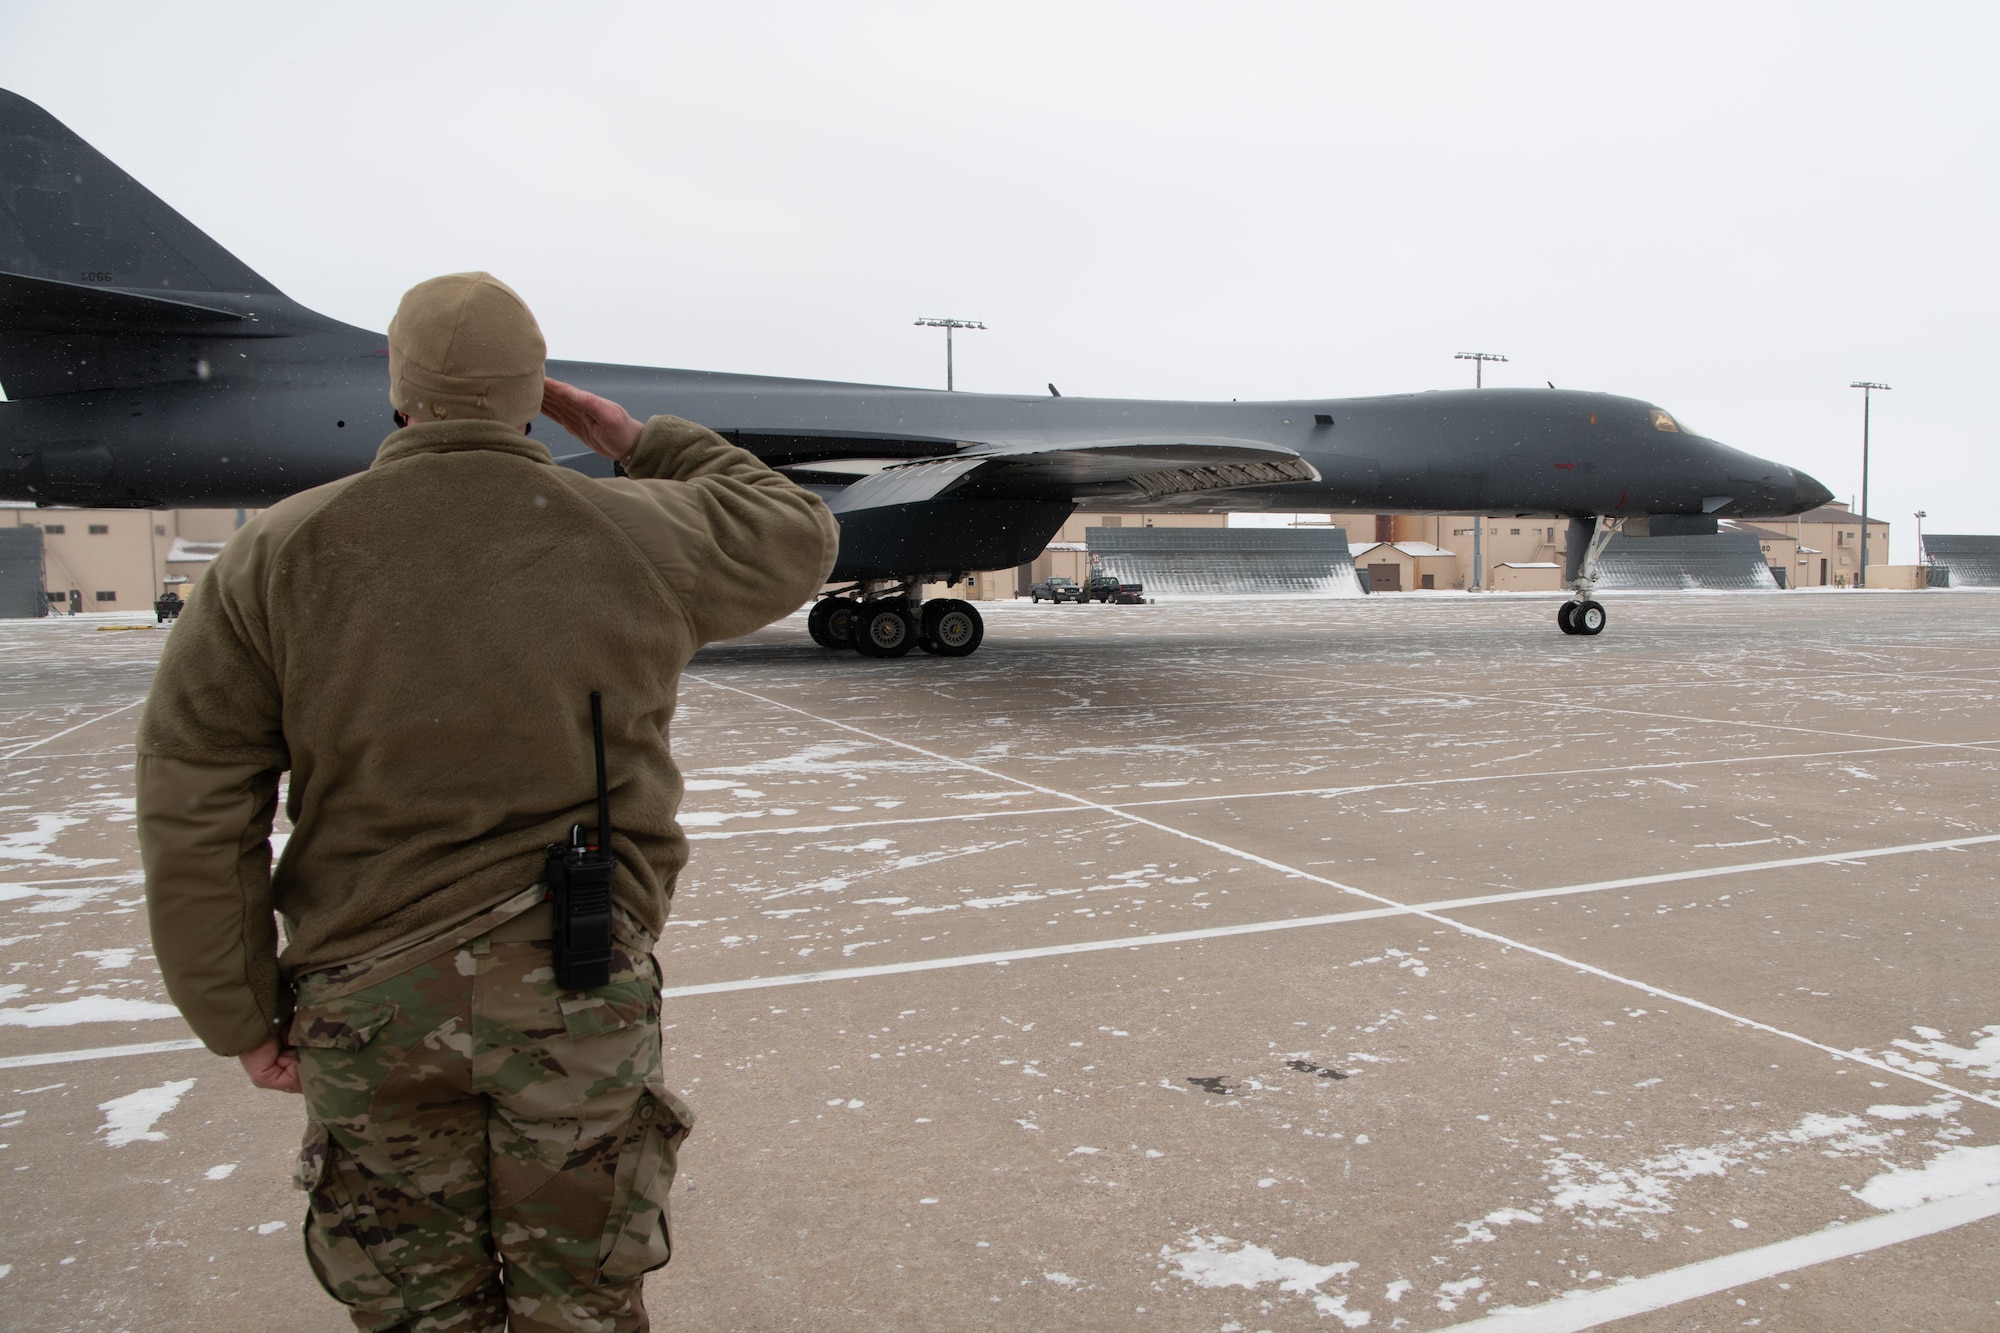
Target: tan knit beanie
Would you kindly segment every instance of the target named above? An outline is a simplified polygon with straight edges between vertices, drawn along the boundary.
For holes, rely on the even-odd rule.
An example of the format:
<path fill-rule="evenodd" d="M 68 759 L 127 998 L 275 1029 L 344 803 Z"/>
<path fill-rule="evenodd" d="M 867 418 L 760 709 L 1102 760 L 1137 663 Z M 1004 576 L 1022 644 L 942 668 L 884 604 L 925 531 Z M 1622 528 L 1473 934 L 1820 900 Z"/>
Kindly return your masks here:
<path fill-rule="evenodd" d="M 444 419 L 489 419 L 518 427 L 531 422 L 541 412 L 546 345 L 534 316 L 513 289 L 483 271 L 444 275 L 418 284 L 404 295 L 387 333 L 392 404 L 415 424 Z"/>

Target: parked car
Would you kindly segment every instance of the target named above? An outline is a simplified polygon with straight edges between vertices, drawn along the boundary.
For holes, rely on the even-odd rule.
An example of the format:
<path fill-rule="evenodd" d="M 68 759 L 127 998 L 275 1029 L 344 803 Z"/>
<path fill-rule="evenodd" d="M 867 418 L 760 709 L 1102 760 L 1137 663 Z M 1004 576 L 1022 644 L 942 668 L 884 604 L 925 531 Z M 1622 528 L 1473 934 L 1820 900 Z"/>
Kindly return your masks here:
<path fill-rule="evenodd" d="M 1089 579 L 1086 590 L 1088 601 L 1107 602 L 1112 601 L 1119 586 L 1119 581 L 1114 577 L 1103 574 L 1096 574 Z"/>
<path fill-rule="evenodd" d="M 1055 603 L 1067 601 L 1081 603 L 1087 600 L 1085 590 L 1072 579 L 1062 576 L 1052 576 L 1031 586 L 1031 600 L 1037 603 L 1045 599 Z"/>

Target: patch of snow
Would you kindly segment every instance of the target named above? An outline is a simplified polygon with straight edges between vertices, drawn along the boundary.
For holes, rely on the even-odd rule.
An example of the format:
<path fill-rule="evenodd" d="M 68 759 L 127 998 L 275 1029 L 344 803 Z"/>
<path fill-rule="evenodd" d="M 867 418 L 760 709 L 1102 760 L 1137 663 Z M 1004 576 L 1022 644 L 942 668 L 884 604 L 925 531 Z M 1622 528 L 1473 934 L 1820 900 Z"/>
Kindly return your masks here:
<path fill-rule="evenodd" d="M 1437 1300 L 1437 1309 L 1448 1312 L 1454 1310 L 1466 1295 L 1485 1285 L 1484 1278 L 1476 1276 L 1458 1281 L 1440 1284 Z"/>
<path fill-rule="evenodd" d="M 712 812 L 680 813 L 677 817 L 677 822 L 683 827 L 705 827 L 717 825 L 733 819 L 750 818 L 762 818 L 764 811 L 746 811 L 744 812 Z"/>
<path fill-rule="evenodd" d="M 1042 1273 L 1043 1278 L 1050 1282 L 1066 1288 L 1074 1288 L 1080 1285 L 1080 1280 L 1068 1274 L 1058 1271 Z"/>
<path fill-rule="evenodd" d="M 42 866 L 84 867 L 108 863 L 104 860 L 87 860 L 57 856 L 50 849 L 57 838 L 63 831 L 87 822 L 86 817 L 73 813 L 30 815 L 32 829 L 0 835 L 0 860 L 23 861 Z"/>
<path fill-rule="evenodd" d="M 205 1173 L 205 1178 L 211 1181 L 218 1181 L 228 1178 L 237 1168 L 238 1163 L 227 1163 L 210 1168 Z"/>
<path fill-rule="evenodd" d="M 1941 1097 L 1928 1104 L 1915 1106 L 1897 1105 L 1873 1105 L 1867 1108 L 1867 1114 L 1873 1117 L 1899 1121 L 1922 1117 L 1942 1120 L 1954 1114 L 1961 1109 L 1963 1103 L 1948 1097 Z"/>
<path fill-rule="evenodd" d="M 1892 1133 L 1871 1133 L 1861 1117 L 1811 1113 L 1791 1127 L 1705 1146 L 1680 1146 L 1627 1167 L 1614 1168 L 1571 1152 L 1559 1154 L 1545 1163 L 1553 1207 L 1581 1212 L 1584 1225 L 1617 1227 L 1620 1216 L 1670 1213 L 1676 1184 L 1700 1177 L 1724 1177 L 1732 1167 L 1775 1150 L 1810 1145 L 1828 1157 L 1845 1157 L 1879 1152 L 1892 1141 Z"/>
<path fill-rule="evenodd" d="M 1979 1030 L 1981 1034 L 1971 1047 L 1959 1047 L 1946 1042 L 1942 1032 L 1933 1028 L 1915 1026 L 1912 1030 L 1926 1040 L 1919 1042 L 1901 1039 L 1891 1044 L 1899 1049 L 1883 1052 L 1886 1063 L 1926 1075 L 1935 1075 L 1946 1065 L 1988 1079 L 2000 1079 L 2000 1025 L 1990 1025 Z M 1900 1051 L 1911 1052 L 1921 1058 L 1913 1060 Z"/>
<path fill-rule="evenodd" d="M 99 969 L 117 969 L 126 967 L 132 963 L 137 952 L 136 948 L 112 948 L 108 949 L 80 951 L 74 956 L 92 959 Z"/>
<path fill-rule="evenodd" d="M 20 1008 L 0 1008 L 0 1026 L 31 1027 L 63 1026 L 93 1022 L 121 1022 L 179 1017 L 179 1011 L 171 1005 L 148 1001 L 100 996 L 83 996 L 71 1001 L 30 1005 Z"/>
<path fill-rule="evenodd" d="M 106 1113 L 106 1120 L 98 1131 L 105 1135 L 106 1146 L 121 1147 L 137 1141 L 163 1141 L 167 1136 L 152 1129 L 155 1122 L 174 1109 L 196 1080 L 188 1078 L 141 1090 L 100 1104 L 97 1109 Z"/>
<path fill-rule="evenodd" d="M 1328 1296 L 1319 1290 L 1326 1282 L 1344 1277 L 1359 1266 L 1353 1261 L 1318 1266 L 1296 1257 L 1280 1257 L 1271 1249 L 1216 1234 L 1205 1236 L 1192 1230 L 1179 1251 L 1163 1246 L 1159 1257 L 1175 1265 L 1175 1276 L 1205 1288 L 1240 1287 L 1251 1290 L 1268 1283 L 1276 1283 L 1278 1291 L 1311 1296 L 1316 1313 L 1338 1317 L 1346 1328 L 1360 1328 L 1372 1321 L 1368 1311 L 1346 1309 L 1347 1294 Z"/>
<path fill-rule="evenodd" d="M 1918 1169 L 1892 1169 L 1874 1177 L 1855 1194 L 1864 1202 L 1884 1211 L 1904 1210 L 1933 1200 L 1957 1197 L 1988 1186 L 2000 1185 L 2000 1145 L 1951 1147 Z"/>
<path fill-rule="evenodd" d="M 1509 1226 L 1516 1222 L 1539 1224 L 1544 1220 L 1540 1214 L 1522 1209 L 1512 1208 L 1502 1208 L 1486 1215 L 1477 1221 L 1454 1224 L 1466 1230 L 1466 1235 L 1455 1239 L 1453 1244 L 1467 1244 L 1475 1242 L 1491 1243 L 1495 1238 L 1491 1228 L 1495 1226 Z"/>

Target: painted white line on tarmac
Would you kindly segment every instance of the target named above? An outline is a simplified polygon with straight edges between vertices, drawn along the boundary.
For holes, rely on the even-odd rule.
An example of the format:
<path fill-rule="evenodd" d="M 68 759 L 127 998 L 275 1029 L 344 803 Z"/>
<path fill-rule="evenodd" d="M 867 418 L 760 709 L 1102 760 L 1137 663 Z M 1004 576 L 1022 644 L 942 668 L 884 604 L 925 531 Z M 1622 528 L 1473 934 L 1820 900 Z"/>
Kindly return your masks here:
<path fill-rule="evenodd" d="M 1094 952 L 1183 943 L 1445 911 L 1814 865 L 1848 863 L 1917 852 L 1947 850 L 2000 842 L 2000 834 L 1715 867 L 1555 887 L 1513 891 L 1411 904 L 1132 936 L 857 967 L 773 975 L 663 989 L 665 999 L 1005 963 Z"/>
<path fill-rule="evenodd" d="M 687 832 L 683 835 L 690 841 L 725 840 L 759 835 L 770 836 L 780 835 L 838 833 L 854 830 L 949 822 L 961 822 L 1017 816 L 1022 817 L 1077 813 L 1075 806 L 1062 806 L 1027 809 L 968 811 L 954 814 L 801 826 L 753 827 L 711 832 Z"/>
<path fill-rule="evenodd" d="M 1984 742 L 1936 743 L 1924 742 L 1801 753 L 1756 754 L 1723 758 L 1524 772 L 1493 772 L 1467 776 L 1262 791 L 1205 794 L 1120 802 L 1119 810 L 1295 797 L 1335 797 L 1366 793 L 1507 780 L 1521 782 L 1580 776 L 1612 775 L 1730 764 L 1788 762 L 1900 753 L 1945 748 L 1957 750 L 1972 745 L 2000 745 L 2000 740 Z M 732 839 L 755 836 L 806 835 L 921 824 L 1076 813 L 1074 805 L 1028 809 L 969 811 L 955 814 L 860 821 L 834 824 L 751 827 L 684 834 L 690 841 Z"/>
<path fill-rule="evenodd" d="M 1887 744 L 1968 750 L 1991 754 L 1993 742 L 1922 742 L 1911 739 L 1734 718 L 1713 718 L 1543 698 L 1521 698 L 1503 694 L 1479 694 L 1446 688 L 1406 687 L 1372 681 L 1370 687 L 1421 698 L 1447 699 L 1567 712 L 1600 714 L 1685 723 L 1718 728 L 1737 727 Z M 1278 670 L 1256 670 L 1215 666 L 1201 668 L 1209 674 L 1235 674 L 1325 687 L 1328 683 L 1322 678 L 1289 676 Z"/>
<path fill-rule="evenodd" d="M 866 730 L 745 689 L 690 674 L 683 678 L 741 695 L 814 721 L 1054 798 L 1071 800 L 1081 808 L 1098 810 L 1286 876 L 1320 884 L 1406 914 L 1417 916 L 1465 935 L 1539 957 L 1587 975 L 1725 1019 L 1733 1024 L 1812 1048 L 1840 1060 L 1851 1060 L 1892 1076 L 1988 1106 L 2000 1107 L 2000 1096 L 1965 1090 L 1908 1069 L 1894 1066 L 1858 1050 L 1842 1050 L 1799 1034 L 1556 952 L 1462 922 L 1425 907 L 1410 905 L 1255 853 L 1080 796 L 1044 786 L 968 761 Z M 1821 860 L 1854 859 L 1851 855 Z M 1900 738 L 1869 737 L 1878 741 Z"/>
<path fill-rule="evenodd" d="M 156 1042 L 50 1052 L 0 1058 L 0 1069 L 9 1069 L 202 1049 L 202 1043 L 195 1039 L 179 1039 Z"/>
<path fill-rule="evenodd" d="M 1972 1193 L 1844 1225 L 1666 1271 L 1617 1286 L 1583 1292 L 1535 1306 L 1512 1309 L 1447 1327 L 1439 1333 L 1572 1333 L 1713 1294 L 1789 1272 L 1895 1245 L 2000 1215 L 2000 1186 L 1990 1186 Z"/>
<path fill-rule="evenodd" d="M 37 740 L 17 745 L 0 755 L 0 762 L 10 760 L 19 755 L 85 728 L 95 723 L 113 717 L 142 705 L 146 700 L 143 697 Z"/>

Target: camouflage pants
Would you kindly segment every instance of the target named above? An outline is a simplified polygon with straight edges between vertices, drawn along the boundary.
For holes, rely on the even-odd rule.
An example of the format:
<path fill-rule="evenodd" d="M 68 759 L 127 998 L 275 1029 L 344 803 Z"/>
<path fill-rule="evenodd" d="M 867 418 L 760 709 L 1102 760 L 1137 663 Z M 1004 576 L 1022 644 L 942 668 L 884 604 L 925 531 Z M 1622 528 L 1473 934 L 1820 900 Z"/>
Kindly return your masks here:
<path fill-rule="evenodd" d="M 290 1040 L 298 1048 L 309 1121 L 297 1182 L 311 1194 L 305 1233 L 308 1258 L 323 1287 L 370 1333 L 485 1333 L 498 1330 L 615 1333 L 648 1328 L 641 1281 L 670 1258 L 667 1207 L 678 1151 L 693 1119 L 661 1081 L 657 965 L 650 955 L 619 945 L 609 986 L 581 993 L 556 988 L 546 944 L 480 938 L 372 983 L 365 964 L 301 976 Z"/>

